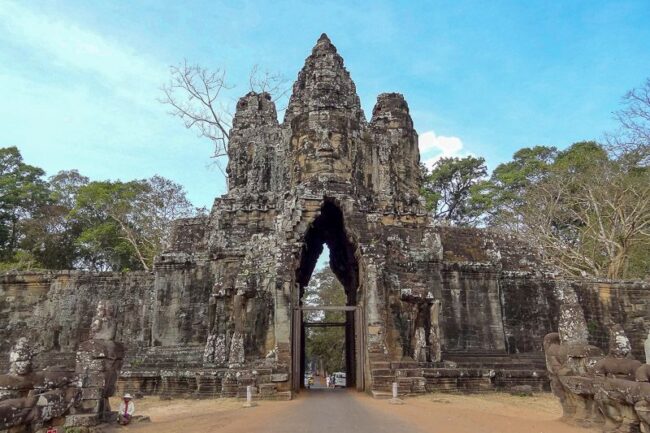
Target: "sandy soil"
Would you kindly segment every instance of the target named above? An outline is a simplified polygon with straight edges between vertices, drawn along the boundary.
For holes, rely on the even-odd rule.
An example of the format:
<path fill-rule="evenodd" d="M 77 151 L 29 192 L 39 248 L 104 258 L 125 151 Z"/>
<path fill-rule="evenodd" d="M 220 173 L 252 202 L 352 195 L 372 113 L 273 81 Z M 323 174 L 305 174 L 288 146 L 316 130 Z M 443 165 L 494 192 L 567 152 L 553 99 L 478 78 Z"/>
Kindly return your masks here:
<path fill-rule="evenodd" d="M 561 406 L 552 394 L 538 394 L 532 397 L 521 397 L 500 393 L 487 393 L 474 395 L 440 394 L 431 394 L 406 400 L 404 406 L 392 406 L 392 412 L 428 432 L 471 433 L 585 433 L 598 431 L 568 425 L 558 420 L 562 414 Z M 369 399 L 367 404 L 381 410 L 381 401 Z"/>
<path fill-rule="evenodd" d="M 234 399 L 194 400 L 187 399 L 163 400 L 157 397 L 147 397 L 134 401 L 136 408 L 136 415 L 145 415 L 151 417 L 151 422 L 136 423 L 125 427 L 115 426 L 104 431 L 109 432 L 119 432 L 134 431 L 146 433 L 150 432 L 165 433 L 200 433 L 217 431 L 241 416 L 242 402 Z M 120 398 L 110 398 L 111 406 L 115 411 L 119 406 Z"/>
<path fill-rule="evenodd" d="M 286 433 L 335 432 L 374 433 L 415 433 L 419 432 L 450 433 L 587 433 L 596 431 L 566 425 L 558 420 L 561 414 L 559 403 L 549 394 L 543 394 L 532 397 L 517 397 L 506 394 L 461 395 L 447 394 L 432 394 L 406 400 L 404 405 L 391 405 L 385 400 L 375 400 L 366 395 L 350 391 L 324 389 L 301 393 L 300 397 L 290 402 L 261 401 L 257 407 L 247 409 L 241 408 L 242 402 L 232 399 L 202 400 L 174 400 L 162 401 L 154 396 L 136 401 L 136 413 L 151 416 L 151 422 L 134 424 L 124 427 L 115 426 L 107 432 L 170 433 L 240 433 L 256 431 Z M 120 400 L 114 400 L 111 404 L 116 408 Z"/>

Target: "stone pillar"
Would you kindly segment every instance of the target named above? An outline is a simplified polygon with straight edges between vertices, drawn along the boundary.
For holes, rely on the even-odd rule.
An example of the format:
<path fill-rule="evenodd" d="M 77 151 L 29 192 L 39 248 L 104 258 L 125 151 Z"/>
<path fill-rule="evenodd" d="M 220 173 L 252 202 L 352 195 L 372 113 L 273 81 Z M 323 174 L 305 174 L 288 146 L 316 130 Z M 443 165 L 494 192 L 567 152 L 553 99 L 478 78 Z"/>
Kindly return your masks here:
<path fill-rule="evenodd" d="M 227 365 L 229 357 L 230 341 L 227 337 L 226 321 L 228 320 L 226 308 L 225 304 L 228 299 L 226 289 L 222 287 L 221 283 L 215 283 L 214 293 L 211 296 L 209 302 L 209 333 L 207 339 L 203 357 L 204 364 L 212 364 L 220 367 Z"/>
<path fill-rule="evenodd" d="M 432 303 L 430 312 L 431 316 L 431 324 L 429 336 L 429 346 L 430 358 L 432 362 L 437 362 L 441 361 L 441 342 L 442 338 L 441 333 L 441 329 L 439 325 L 439 321 L 441 310 L 441 300 L 436 300 Z"/>
<path fill-rule="evenodd" d="M 564 281 L 558 281 L 556 287 L 558 297 L 561 302 L 558 328 L 560 339 L 562 344 L 577 345 L 588 344 L 588 330 L 582 307 L 579 303 L 575 292 L 568 282 Z"/>
<path fill-rule="evenodd" d="M 645 355 L 645 360 L 646 364 L 650 364 L 650 332 L 649 330 L 647 338 L 644 343 Z"/>
<path fill-rule="evenodd" d="M 623 328 L 620 324 L 615 324 L 610 327 L 609 346 L 609 355 L 616 358 L 626 358 L 631 356 L 631 344 L 629 338 L 627 337 Z"/>
<path fill-rule="evenodd" d="M 414 360 L 418 362 L 427 362 L 427 355 L 428 349 L 427 344 L 426 333 L 424 327 L 418 327 L 415 329 L 414 340 Z"/>
<path fill-rule="evenodd" d="M 378 283 L 381 272 L 376 263 L 376 258 L 366 252 L 365 259 L 365 281 L 363 282 L 365 290 L 365 308 L 367 332 L 367 340 L 366 344 L 370 362 L 381 361 L 386 360 L 388 351 L 387 351 L 385 339 L 385 325 L 384 320 L 381 314 L 384 298 L 383 293 L 381 293 Z"/>

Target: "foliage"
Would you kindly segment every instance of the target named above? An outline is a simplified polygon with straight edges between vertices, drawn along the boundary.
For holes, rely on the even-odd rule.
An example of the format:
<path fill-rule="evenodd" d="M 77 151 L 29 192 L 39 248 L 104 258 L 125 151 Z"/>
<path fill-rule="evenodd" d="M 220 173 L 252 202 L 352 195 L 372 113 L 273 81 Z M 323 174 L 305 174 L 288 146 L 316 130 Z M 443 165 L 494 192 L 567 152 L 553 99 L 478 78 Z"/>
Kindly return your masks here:
<path fill-rule="evenodd" d="M 0 148 L 0 261 L 12 261 L 22 237 L 21 224 L 26 220 L 38 214 L 44 205 L 48 203 L 48 192 L 46 183 L 42 178 L 45 172 L 41 169 L 24 163 L 21 154 L 15 146 L 7 148 Z"/>
<path fill-rule="evenodd" d="M 159 176 L 155 176 L 150 179 L 125 182 L 115 181 L 92 182 L 79 189 L 73 215 L 87 223 L 79 238 L 78 242 L 90 256 L 99 259 L 91 264 L 92 267 L 108 267 L 121 269 L 134 268 L 150 269 L 155 256 L 162 251 L 170 231 L 168 226 L 175 219 L 194 215 L 194 210 L 180 185 Z"/>
<path fill-rule="evenodd" d="M 424 181 L 421 193 L 425 199 L 427 208 L 437 220 L 446 222 L 453 225 L 475 225 L 479 220 L 489 199 L 485 194 L 487 185 L 485 178 L 487 174 L 487 167 L 483 158 L 476 158 L 471 155 L 464 158 L 442 158 L 436 162 L 431 171 L 424 173 Z"/>
<path fill-rule="evenodd" d="M 487 213 L 486 217 L 488 225 L 495 227 L 500 227 L 517 232 L 521 229 L 521 208 L 525 203 L 524 197 L 527 190 L 533 185 L 543 180 L 548 173 L 552 162 L 557 155 L 557 149 L 553 147 L 536 146 L 532 148 L 524 148 L 517 151 L 513 156 L 513 160 L 496 167 L 491 176 L 487 189 L 489 193 L 490 201 L 486 209 Z"/>
<path fill-rule="evenodd" d="M 629 165 L 621 158 L 610 156 L 602 145 L 592 141 L 576 143 L 560 153 L 553 148 L 537 147 L 518 151 L 511 162 L 496 167 L 492 177 L 494 204 L 489 220 L 492 227 L 516 231 L 532 245 L 538 246 L 546 257 L 569 275 L 614 278 L 644 277 L 648 265 L 640 257 L 650 244 L 650 169 Z"/>
<path fill-rule="evenodd" d="M 32 256 L 39 267 L 51 269 L 73 269 L 77 263 L 79 252 L 75 241 L 82 231 L 82 225 L 77 219 L 71 218 L 69 214 L 74 206 L 78 189 L 89 182 L 89 179 L 81 175 L 75 170 L 62 171 L 48 179 L 49 193 L 49 199 L 32 218 L 23 222 L 22 229 L 24 237 L 20 247 Z"/>
<path fill-rule="evenodd" d="M 160 176 L 127 182 L 115 181 L 92 181 L 75 170 L 60 172 L 46 180 L 42 169 L 24 164 L 19 151 L 15 147 L 0 149 L 0 270 L 33 268 L 107 270 L 150 269 L 155 256 L 161 252 L 169 236 L 171 223 L 174 219 L 196 215 L 196 211 L 186 197 L 182 186 Z"/>
<path fill-rule="evenodd" d="M 318 328 L 306 328 L 306 356 L 307 362 L 320 365 L 328 374 L 336 371 L 345 371 L 345 327 L 320 327 Z M 303 298 L 303 302 L 308 305 L 346 305 L 347 298 L 343 287 L 328 266 L 316 272 L 306 289 Z M 312 322 L 345 323 L 345 313 L 341 311 L 327 311 L 323 312 L 305 313 L 305 320 Z"/>

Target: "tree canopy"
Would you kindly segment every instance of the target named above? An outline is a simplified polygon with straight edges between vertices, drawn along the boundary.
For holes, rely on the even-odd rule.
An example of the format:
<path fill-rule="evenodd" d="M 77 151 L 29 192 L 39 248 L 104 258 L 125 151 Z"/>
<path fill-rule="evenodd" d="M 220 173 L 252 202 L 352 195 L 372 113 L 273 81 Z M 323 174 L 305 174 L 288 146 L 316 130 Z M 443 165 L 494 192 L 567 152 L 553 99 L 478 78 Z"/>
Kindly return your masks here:
<path fill-rule="evenodd" d="M 319 327 L 319 328 L 306 328 L 306 345 L 305 350 L 307 363 L 318 365 L 325 371 L 329 373 L 340 371 L 345 371 L 345 327 Z M 316 271 L 305 290 L 303 297 L 303 303 L 311 305 L 318 305 L 339 306 L 346 305 L 347 298 L 343 287 L 329 267 Z M 312 322 L 345 323 L 345 313 L 341 311 L 327 311 L 323 312 L 311 312 L 305 313 L 305 320 Z"/>
<path fill-rule="evenodd" d="M 487 167 L 483 158 L 476 158 L 471 155 L 464 158 L 442 158 L 437 161 L 430 172 L 424 171 L 424 180 L 421 192 L 426 201 L 427 209 L 432 212 L 435 218 L 453 225 L 470 225 L 476 222 L 483 212 L 485 196 L 484 191 L 486 185 Z"/>
<path fill-rule="evenodd" d="M 650 78 L 642 86 L 632 90 L 624 96 L 621 109 L 615 112 L 618 129 L 606 135 L 606 143 L 591 141 L 575 142 L 562 151 L 554 146 L 533 146 L 516 150 L 511 160 L 498 165 L 488 178 L 484 159 L 471 156 L 460 158 L 442 158 L 429 170 L 423 169 L 423 186 L 421 192 L 428 210 L 439 223 L 460 226 L 477 226 L 518 235 L 522 240 L 539 249 L 544 257 L 569 276 L 608 278 L 650 278 Z"/>
<path fill-rule="evenodd" d="M 62 171 L 48 178 L 42 169 L 26 164 L 17 148 L 0 148 L 0 268 L 5 269 L 83 269 L 99 271 L 107 270 L 150 269 L 155 256 L 161 252 L 169 235 L 171 222 L 175 219 L 194 215 L 199 211 L 192 206 L 181 186 L 160 176 L 127 182 L 117 181 L 91 181 L 76 170 Z"/>

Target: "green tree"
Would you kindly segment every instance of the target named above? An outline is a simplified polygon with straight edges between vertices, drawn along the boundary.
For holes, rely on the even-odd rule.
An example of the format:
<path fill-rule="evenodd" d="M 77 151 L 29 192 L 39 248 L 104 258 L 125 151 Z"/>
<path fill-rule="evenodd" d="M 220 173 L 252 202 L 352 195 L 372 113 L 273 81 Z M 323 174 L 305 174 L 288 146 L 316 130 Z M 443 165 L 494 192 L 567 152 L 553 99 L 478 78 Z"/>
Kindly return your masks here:
<path fill-rule="evenodd" d="M 72 269 L 80 265 L 79 260 L 80 251 L 76 242 L 83 230 L 83 222 L 70 215 L 76 203 L 76 197 L 78 190 L 89 182 L 88 178 L 79 174 L 77 170 L 61 171 L 48 179 L 49 193 L 49 200 L 29 219 L 24 221 L 22 229 L 24 237 L 21 243 L 21 248 L 29 253 L 37 262 L 39 267 L 50 269 Z"/>
<path fill-rule="evenodd" d="M 425 199 L 427 208 L 436 219 L 455 225 L 473 225 L 477 224 L 490 202 L 490 198 L 487 194 L 489 185 L 486 181 L 487 167 L 483 158 L 476 158 L 471 155 L 464 158 L 442 158 L 436 162 L 430 172 L 425 172 L 424 180 L 421 194 Z"/>
<path fill-rule="evenodd" d="M 154 257 L 161 252 L 168 238 L 172 221 L 178 218 L 193 216 L 197 213 L 187 198 L 181 186 L 160 176 L 155 176 L 150 179 L 126 182 L 116 181 L 91 182 L 79 188 L 76 198 L 76 205 L 72 213 L 73 217 L 83 222 L 83 229 L 77 240 L 85 263 L 91 268 L 120 270 L 127 269 L 139 269 L 150 270 Z"/>
<path fill-rule="evenodd" d="M 49 195 L 47 185 L 43 177 L 45 172 L 41 169 L 24 163 L 22 156 L 16 146 L 6 148 L 0 148 L 0 260 L 7 262 L 15 261 L 18 250 L 19 244 L 22 239 L 21 224 L 26 220 L 34 216 L 48 201 Z M 19 256 L 24 259 L 25 254 Z"/>
<path fill-rule="evenodd" d="M 578 142 L 560 153 L 544 167 L 544 173 L 526 186 L 521 194 L 522 199 L 514 212 L 521 224 L 520 234 L 532 244 L 540 247 L 547 258 L 570 275 L 602 277 L 615 279 L 644 276 L 630 273 L 631 269 L 639 270 L 644 267 L 633 258 L 634 267 L 630 269 L 631 255 L 650 246 L 650 170 L 642 167 L 631 167 L 620 159 L 610 157 L 600 144 L 593 142 Z"/>
<path fill-rule="evenodd" d="M 490 202 L 485 205 L 487 216 L 488 225 L 494 228 L 498 227 L 511 231 L 519 231 L 521 223 L 520 207 L 524 205 L 525 195 L 528 189 L 544 179 L 557 155 L 556 147 L 536 146 L 532 148 L 522 148 L 513 155 L 512 161 L 498 165 L 491 176 L 488 186 Z"/>
<path fill-rule="evenodd" d="M 340 327 L 306 328 L 306 358 L 308 362 L 318 363 L 328 372 L 345 371 L 345 327 Z M 313 276 L 303 295 L 303 303 L 310 305 L 316 305 L 337 306 L 346 305 L 347 297 L 343 287 L 329 267 L 326 267 L 316 272 Z M 306 312 L 306 320 L 312 322 L 345 323 L 345 312 L 340 311 Z"/>
<path fill-rule="evenodd" d="M 76 204 L 71 213 L 71 217 L 81 222 L 83 228 L 75 242 L 80 251 L 81 267 L 97 271 L 112 270 L 143 269 L 143 261 L 138 259 L 136 250 L 137 244 L 137 230 L 132 221 L 132 213 L 136 205 L 138 195 L 142 193 L 143 186 L 141 182 L 135 181 L 127 182 L 95 181 L 83 186 L 78 190 Z"/>

